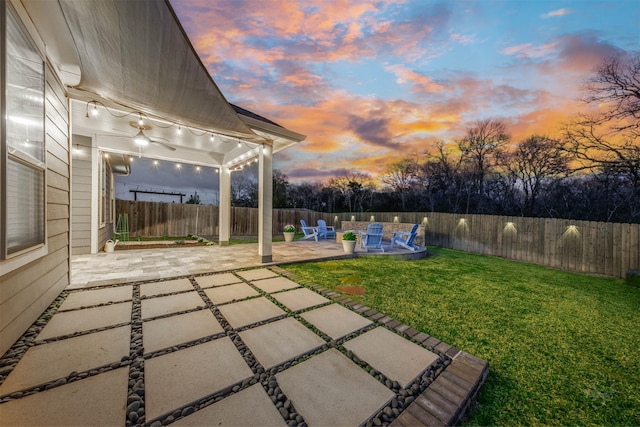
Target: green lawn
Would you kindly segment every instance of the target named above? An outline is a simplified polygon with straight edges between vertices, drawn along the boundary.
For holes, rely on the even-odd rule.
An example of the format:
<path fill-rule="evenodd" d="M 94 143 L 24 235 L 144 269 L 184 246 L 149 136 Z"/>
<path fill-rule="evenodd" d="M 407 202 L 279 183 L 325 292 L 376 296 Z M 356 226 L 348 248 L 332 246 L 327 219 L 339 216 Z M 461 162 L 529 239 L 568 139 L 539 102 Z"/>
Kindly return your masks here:
<path fill-rule="evenodd" d="M 580 275 L 523 263 L 443 249 L 430 249 L 434 256 L 418 261 L 397 261 L 382 257 L 372 257 L 285 266 L 304 281 L 332 289 L 341 284 L 363 285 L 367 292 L 361 297 L 351 297 L 416 329 L 488 361 L 491 372 L 478 398 L 479 407 L 472 415 L 469 425 L 640 425 L 640 288 L 627 285 L 621 280 Z"/>

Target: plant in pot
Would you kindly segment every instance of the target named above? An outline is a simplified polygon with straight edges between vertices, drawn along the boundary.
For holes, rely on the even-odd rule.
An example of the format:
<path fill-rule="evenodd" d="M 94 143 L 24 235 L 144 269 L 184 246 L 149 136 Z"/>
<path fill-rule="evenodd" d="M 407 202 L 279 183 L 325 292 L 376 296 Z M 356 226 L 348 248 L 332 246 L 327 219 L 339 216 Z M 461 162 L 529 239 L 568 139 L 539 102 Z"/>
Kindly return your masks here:
<path fill-rule="evenodd" d="M 296 229 L 295 230 L 295 226 L 291 225 L 286 225 L 283 230 L 284 237 L 286 242 L 292 242 L 294 238 Z"/>
<path fill-rule="evenodd" d="M 354 251 L 356 243 L 356 235 L 353 231 L 348 231 L 343 234 L 342 239 L 343 248 L 345 253 L 350 254 L 354 253 Z"/>

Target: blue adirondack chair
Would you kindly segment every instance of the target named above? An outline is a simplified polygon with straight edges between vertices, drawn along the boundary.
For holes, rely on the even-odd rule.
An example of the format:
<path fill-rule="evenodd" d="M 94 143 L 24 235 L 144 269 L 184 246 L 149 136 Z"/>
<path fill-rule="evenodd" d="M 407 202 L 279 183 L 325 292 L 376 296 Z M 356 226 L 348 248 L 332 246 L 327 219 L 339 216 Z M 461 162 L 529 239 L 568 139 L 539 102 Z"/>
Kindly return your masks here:
<path fill-rule="evenodd" d="M 383 225 L 378 223 L 373 223 L 368 225 L 366 232 L 360 230 L 360 237 L 361 235 L 360 244 L 362 249 L 366 252 L 370 250 L 379 250 L 385 252 L 382 246 L 383 232 Z"/>
<path fill-rule="evenodd" d="M 413 244 L 414 241 L 417 235 L 417 232 L 419 225 L 415 223 L 410 232 L 394 232 L 391 241 L 391 249 L 396 245 L 403 247 L 411 251 L 415 251 L 421 247 Z"/>
<path fill-rule="evenodd" d="M 336 238 L 336 234 L 335 229 L 333 226 L 327 226 L 325 221 L 321 219 L 318 220 L 317 232 L 318 238 L 322 238 L 326 239 L 330 238 L 334 239 Z"/>
<path fill-rule="evenodd" d="M 298 240 L 302 240 L 313 239 L 317 241 L 318 241 L 318 237 L 317 228 L 315 227 L 311 227 L 306 224 L 305 220 L 301 219 L 300 221 L 302 230 L 304 234 L 305 235 Z"/>

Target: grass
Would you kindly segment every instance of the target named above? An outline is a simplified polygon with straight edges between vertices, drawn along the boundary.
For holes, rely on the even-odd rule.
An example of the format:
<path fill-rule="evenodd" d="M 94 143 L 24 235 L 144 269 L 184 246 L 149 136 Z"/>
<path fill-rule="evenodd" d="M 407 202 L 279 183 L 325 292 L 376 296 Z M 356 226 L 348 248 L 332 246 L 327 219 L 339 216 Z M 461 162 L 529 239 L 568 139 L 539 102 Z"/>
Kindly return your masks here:
<path fill-rule="evenodd" d="M 365 295 L 353 298 L 414 328 L 488 361 L 490 374 L 478 397 L 479 406 L 472 414 L 468 425 L 640 425 L 640 288 L 625 285 L 623 280 L 586 276 L 498 258 L 474 255 L 445 249 L 432 249 L 434 256 L 418 261 L 392 261 L 383 257 L 375 257 L 293 265 L 285 267 L 304 281 L 332 289 L 341 284 L 362 285 L 367 289 Z"/>

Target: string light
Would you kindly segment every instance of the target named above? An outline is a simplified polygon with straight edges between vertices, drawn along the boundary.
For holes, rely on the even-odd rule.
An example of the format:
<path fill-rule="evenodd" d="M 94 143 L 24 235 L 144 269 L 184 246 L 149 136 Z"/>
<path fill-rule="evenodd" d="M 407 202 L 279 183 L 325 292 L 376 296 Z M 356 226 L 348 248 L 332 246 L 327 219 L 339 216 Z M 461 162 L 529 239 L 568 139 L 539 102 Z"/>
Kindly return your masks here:
<path fill-rule="evenodd" d="M 177 131 L 177 135 L 181 136 L 180 135 L 182 134 L 182 130 L 180 125 L 179 124 Z"/>
<path fill-rule="evenodd" d="M 210 141 L 213 142 L 214 141 L 214 137 L 212 133 L 210 135 Z"/>
<path fill-rule="evenodd" d="M 241 143 L 242 142 L 238 141 L 238 147 L 241 147 Z"/>
<path fill-rule="evenodd" d="M 91 112 L 92 117 L 97 117 L 98 115 L 97 105 L 94 102 L 93 108 Z"/>

